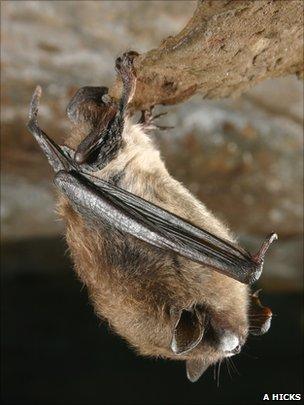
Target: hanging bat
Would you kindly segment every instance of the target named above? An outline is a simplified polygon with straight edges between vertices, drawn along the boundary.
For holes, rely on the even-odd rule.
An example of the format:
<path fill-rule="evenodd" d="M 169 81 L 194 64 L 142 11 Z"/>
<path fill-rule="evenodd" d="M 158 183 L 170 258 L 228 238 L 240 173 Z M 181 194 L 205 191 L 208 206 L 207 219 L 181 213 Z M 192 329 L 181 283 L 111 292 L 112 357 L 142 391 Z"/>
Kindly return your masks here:
<path fill-rule="evenodd" d="M 67 107 L 67 114 L 73 125 L 72 134 L 63 147 L 58 145 L 38 126 L 37 117 L 41 88 L 37 87 L 31 100 L 28 128 L 39 144 L 55 172 L 54 182 L 59 191 L 59 213 L 66 223 L 66 236 L 77 274 L 86 286 L 97 314 L 142 355 L 185 361 L 189 381 L 196 381 L 209 366 L 225 358 L 239 353 L 249 334 L 263 334 L 269 329 L 272 315 L 270 309 L 261 305 L 257 294 L 251 294 L 249 287 L 261 276 L 266 250 L 277 237 L 274 232 L 267 238 L 256 254 L 252 255 L 241 247 L 226 226 L 222 223 L 180 183 L 170 176 L 157 149 L 147 134 L 152 124 L 152 113 L 144 112 L 139 123 L 133 125 L 127 110 L 135 90 L 136 76 L 133 61 L 135 53 L 130 51 L 116 60 L 116 69 L 123 83 L 122 95 L 118 103 L 113 100 L 105 87 L 84 87 L 77 92 Z"/>

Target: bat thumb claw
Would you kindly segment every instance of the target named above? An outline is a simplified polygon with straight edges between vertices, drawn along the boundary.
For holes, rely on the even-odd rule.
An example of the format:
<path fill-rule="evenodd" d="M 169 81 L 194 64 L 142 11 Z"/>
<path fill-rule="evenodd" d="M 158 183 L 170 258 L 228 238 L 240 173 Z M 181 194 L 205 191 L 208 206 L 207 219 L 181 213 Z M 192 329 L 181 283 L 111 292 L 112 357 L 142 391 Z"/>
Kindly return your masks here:
<path fill-rule="evenodd" d="M 39 101 L 42 93 L 42 89 L 40 85 L 38 85 L 35 90 L 33 94 L 32 99 L 30 104 L 29 117 L 30 120 L 36 120 L 37 118 L 39 107 Z"/>
<path fill-rule="evenodd" d="M 264 260 L 265 255 L 268 250 L 270 246 L 274 241 L 278 239 L 278 235 L 274 232 L 270 234 L 263 243 L 261 247 L 257 253 L 252 257 L 254 261 L 258 264 L 262 264 Z"/>

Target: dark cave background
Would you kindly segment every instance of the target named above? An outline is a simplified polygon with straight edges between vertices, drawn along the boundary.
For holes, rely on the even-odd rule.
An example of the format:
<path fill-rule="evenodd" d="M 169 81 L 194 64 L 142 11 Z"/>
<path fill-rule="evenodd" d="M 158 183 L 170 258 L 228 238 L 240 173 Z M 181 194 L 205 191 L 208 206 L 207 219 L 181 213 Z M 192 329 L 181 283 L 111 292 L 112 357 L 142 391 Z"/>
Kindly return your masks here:
<path fill-rule="evenodd" d="M 100 323 L 88 301 L 87 293 L 75 276 L 67 256 L 63 239 L 41 239 L 7 245 L 2 255 L 2 265 L 6 272 L 2 276 L 2 402 L 7 405 L 44 404 L 56 405 L 135 404 L 213 404 L 260 403 L 265 393 L 302 393 L 302 364 L 301 317 L 302 297 L 300 293 L 263 293 L 263 302 L 272 308 L 274 315 L 270 331 L 262 337 L 251 337 L 240 355 L 233 358 L 238 373 L 230 367 L 231 377 L 224 363 L 221 367 L 219 384 L 214 380 L 213 369 L 209 369 L 197 383 L 187 382 L 184 363 L 140 358 L 117 336 L 110 332 L 105 324 Z"/>

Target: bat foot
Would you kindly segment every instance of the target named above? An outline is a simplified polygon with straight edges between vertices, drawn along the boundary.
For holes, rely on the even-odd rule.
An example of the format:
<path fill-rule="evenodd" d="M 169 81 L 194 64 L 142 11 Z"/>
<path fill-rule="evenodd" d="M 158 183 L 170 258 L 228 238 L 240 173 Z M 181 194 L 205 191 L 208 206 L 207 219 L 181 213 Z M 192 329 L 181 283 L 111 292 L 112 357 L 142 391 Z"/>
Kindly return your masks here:
<path fill-rule="evenodd" d="M 134 60 L 139 54 L 135 51 L 130 51 L 129 52 L 125 52 L 122 56 L 117 58 L 115 62 L 115 67 L 117 71 L 120 75 L 124 75 L 126 74 L 135 76 L 134 64 Z"/>
<path fill-rule="evenodd" d="M 262 305 L 259 297 L 260 289 L 255 292 L 256 293 L 251 294 L 251 301 L 249 313 L 249 318 L 250 328 L 249 330 L 251 335 L 258 336 L 265 334 L 270 328 L 271 324 L 272 316 L 272 312 L 270 308 Z"/>
<path fill-rule="evenodd" d="M 169 126 L 161 126 L 155 123 L 155 120 L 167 114 L 167 112 L 164 112 L 153 116 L 153 112 L 154 106 L 152 106 L 147 110 L 142 110 L 141 112 L 141 116 L 138 122 L 138 124 L 142 125 L 144 129 L 146 131 L 158 129 L 159 130 L 167 130 L 172 129 L 175 127 Z"/>
<path fill-rule="evenodd" d="M 123 84 L 123 92 L 121 97 L 119 110 L 123 113 L 126 108 L 128 104 L 132 99 L 135 92 L 136 80 L 136 75 L 134 65 L 134 60 L 139 54 L 134 51 L 130 51 L 125 53 L 120 57 L 116 58 L 115 65 L 116 70 L 120 76 Z"/>

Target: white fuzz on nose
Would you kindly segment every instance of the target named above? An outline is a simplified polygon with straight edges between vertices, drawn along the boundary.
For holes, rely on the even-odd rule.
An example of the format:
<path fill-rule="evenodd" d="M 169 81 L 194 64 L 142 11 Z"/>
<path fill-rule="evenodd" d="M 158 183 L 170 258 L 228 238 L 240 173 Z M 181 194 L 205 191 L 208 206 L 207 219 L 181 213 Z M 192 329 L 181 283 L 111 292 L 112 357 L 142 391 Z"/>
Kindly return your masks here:
<path fill-rule="evenodd" d="M 239 338 L 234 334 L 230 332 L 225 332 L 221 339 L 220 348 L 222 351 L 227 352 L 231 352 L 235 349 L 236 349 L 239 344 Z"/>

